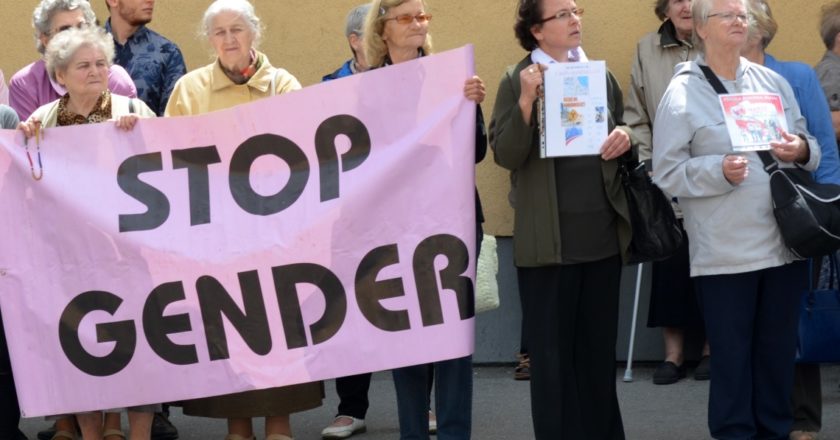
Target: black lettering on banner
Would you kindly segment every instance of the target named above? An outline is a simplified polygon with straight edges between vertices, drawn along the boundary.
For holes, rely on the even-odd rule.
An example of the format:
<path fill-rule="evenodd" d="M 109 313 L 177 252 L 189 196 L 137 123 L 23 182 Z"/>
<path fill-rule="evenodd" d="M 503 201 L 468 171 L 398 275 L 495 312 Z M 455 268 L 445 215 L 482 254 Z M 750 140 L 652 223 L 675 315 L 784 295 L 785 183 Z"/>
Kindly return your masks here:
<path fill-rule="evenodd" d="M 186 332 L 192 330 L 189 315 L 185 313 L 168 316 L 163 315 L 166 308 L 171 303 L 186 299 L 182 281 L 163 283 L 154 289 L 147 298 L 143 311 L 143 329 L 150 346 L 155 353 L 163 359 L 175 365 L 186 365 L 199 363 L 195 345 L 184 345 L 176 344 L 169 339 L 169 334 Z"/>
<path fill-rule="evenodd" d="M 307 341 L 297 288 L 297 284 L 308 284 L 316 286 L 324 296 L 326 307 L 321 319 L 309 326 L 312 336 L 312 344 L 316 345 L 327 340 L 336 334 L 346 318 L 347 306 L 345 290 L 337 276 L 328 269 L 320 265 L 309 263 L 293 264 L 273 267 L 272 272 L 284 331 L 288 349 L 307 347 Z"/>
<path fill-rule="evenodd" d="M 350 149 L 341 156 L 341 172 L 347 172 L 357 167 L 366 160 L 370 153 L 371 147 L 371 140 L 368 130 L 360 120 L 350 115 L 336 115 L 322 122 L 316 131 L 315 140 L 316 151 L 319 159 L 321 202 L 338 198 L 340 193 L 339 184 L 339 165 L 335 142 L 336 136 L 345 135 L 350 139 L 351 144 Z"/>
<path fill-rule="evenodd" d="M 272 345 L 264 301 L 257 271 L 239 272 L 239 281 L 245 312 L 241 310 L 221 284 L 215 278 L 208 276 L 202 276 L 197 280 L 196 285 L 209 353 L 211 360 L 228 359 L 230 356 L 222 318 L 223 314 L 236 329 L 243 340 L 253 352 L 259 355 L 265 355 L 270 352 Z"/>
<path fill-rule="evenodd" d="M 469 265 L 469 255 L 466 245 L 457 237 L 447 234 L 438 234 L 425 239 L 416 247 L 413 259 L 413 269 L 421 313 L 424 326 L 438 325 L 444 323 L 438 283 L 438 277 L 434 265 L 435 258 L 440 255 L 445 256 L 448 264 L 439 272 L 441 289 L 453 291 L 456 295 L 460 318 L 464 320 L 474 316 L 474 289 L 472 281 L 469 277 L 464 275 Z"/>
<path fill-rule="evenodd" d="M 190 205 L 190 214 L 191 226 L 210 223 L 211 217 L 209 186 L 209 165 L 222 162 L 217 149 L 214 145 L 205 147 L 197 147 L 179 150 L 172 150 L 173 169 L 181 169 L 186 168 L 188 172 L 188 185 Z"/>
<path fill-rule="evenodd" d="M 102 377 L 116 374 L 127 366 L 131 359 L 136 347 L 137 336 L 133 321 L 129 320 L 106 323 L 101 323 L 96 325 L 98 343 L 115 342 L 114 349 L 108 354 L 102 357 L 95 356 L 86 351 L 81 342 L 78 331 L 82 319 L 92 311 L 104 311 L 113 316 L 117 311 L 123 300 L 112 293 L 103 291 L 89 291 L 77 295 L 65 308 L 61 316 L 59 326 L 59 339 L 62 349 L 70 362 L 81 371 L 93 376 Z"/>
<path fill-rule="evenodd" d="M 230 165 L 229 183 L 231 194 L 238 205 L 248 213 L 265 216 L 277 213 L 289 207 L 301 196 L 307 183 L 310 171 L 309 164 L 304 153 L 297 145 L 287 138 L 272 134 L 261 134 L 248 139 L 239 146 L 234 153 Z M 264 155 L 274 155 L 284 160 L 290 168 L 290 176 L 284 187 L 276 194 L 264 196 L 255 192 L 250 182 L 250 170 L 254 161 Z"/>
<path fill-rule="evenodd" d="M 159 171 L 163 170 L 161 152 L 132 156 L 122 162 L 118 169 L 117 176 L 118 185 L 128 195 L 147 206 L 147 212 L 136 214 L 119 214 L 119 232 L 151 230 L 161 226 L 168 218 L 170 211 L 170 204 L 165 194 L 155 187 L 140 180 L 139 175 L 146 172 Z"/>
<path fill-rule="evenodd" d="M 380 329 L 393 332 L 410 329 L 410 322 L 407 310 L 390 310 L 383 307 L 379 301 L 386 299 L 404 296 L 405 294 L 402 278 L 395 278 L 377 281 L 377 276 L 385 268 L 399 263 L 398 249 L 396 243 L 375 248 L 364 256 L 357 270 L 355 280 L 355 287 L 357 302 L 362 313 L 369 322 Z"/>

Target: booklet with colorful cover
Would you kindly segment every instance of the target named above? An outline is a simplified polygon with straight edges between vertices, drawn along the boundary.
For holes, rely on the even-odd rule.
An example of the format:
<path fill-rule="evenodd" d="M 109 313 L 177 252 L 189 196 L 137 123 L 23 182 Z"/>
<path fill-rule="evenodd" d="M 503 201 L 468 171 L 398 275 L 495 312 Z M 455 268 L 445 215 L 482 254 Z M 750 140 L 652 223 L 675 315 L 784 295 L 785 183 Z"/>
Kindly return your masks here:
<path fill-rule="evenodd" d="M 540 153 L 543 158 L 549 157 L 595 155 L 600 154 L 600 149 L 608 134 L 607 98 L 606 93 L 606 68 L 604 60 L 585 62 L 552 63 L 544 74 L 544 97 L 539 100 L 541 146 Z"/>
<path fill-rule="evenodd" d="M 719 97 L 725 120 L 734 151 L 742 152 L 747 151 L 769 150 L 771 142 L 780 141 L 782 131 L 789 131 L 780 95 L 763 93 L 744 93 L 740 94 L 719 95 Z"/>

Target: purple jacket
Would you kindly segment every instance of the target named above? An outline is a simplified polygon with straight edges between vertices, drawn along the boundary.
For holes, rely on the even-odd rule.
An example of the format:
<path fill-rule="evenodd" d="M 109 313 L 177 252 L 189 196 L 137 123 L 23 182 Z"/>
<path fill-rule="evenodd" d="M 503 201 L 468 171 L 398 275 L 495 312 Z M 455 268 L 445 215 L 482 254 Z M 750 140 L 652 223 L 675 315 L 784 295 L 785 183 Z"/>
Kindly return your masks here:
<path fill-rule="evenodd" d="M 25 121 L 37 108 L 61 97 L 66 92 L 52 83 L 47 73 L 44 60 L 38 60 L 17 72 L 11 79 L 9 83 L 9 104 L 18 114 L 21 121 Z M 134 98 L 138 95 L 135 86 L 129 74 L 121 67 L 113 64 L 110 69 L 108 88 L 112 93 Z"/>

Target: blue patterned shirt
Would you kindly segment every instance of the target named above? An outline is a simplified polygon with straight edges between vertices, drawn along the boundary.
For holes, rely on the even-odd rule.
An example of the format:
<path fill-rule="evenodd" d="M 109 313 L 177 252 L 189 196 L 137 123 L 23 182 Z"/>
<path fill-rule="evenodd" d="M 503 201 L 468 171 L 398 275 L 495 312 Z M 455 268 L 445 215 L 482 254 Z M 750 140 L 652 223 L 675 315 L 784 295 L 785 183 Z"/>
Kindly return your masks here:
<path fill-rule="evenodd" d="M 157 115 L 162 116 L 166 107 L 170 95 L 177 80 L 186 73 L 186 68 L 182 54 L 177 45 L 146 27 L 142 25 L 135 33 L 128 38 L 125 45 L 120 45 L 115 39 L 115 58 L 114 62 L 127 70 L 136 85 L 138 97 L 144 101 Z M 110 18 L 105 25 L 106 31 L 111 32 Z"/>

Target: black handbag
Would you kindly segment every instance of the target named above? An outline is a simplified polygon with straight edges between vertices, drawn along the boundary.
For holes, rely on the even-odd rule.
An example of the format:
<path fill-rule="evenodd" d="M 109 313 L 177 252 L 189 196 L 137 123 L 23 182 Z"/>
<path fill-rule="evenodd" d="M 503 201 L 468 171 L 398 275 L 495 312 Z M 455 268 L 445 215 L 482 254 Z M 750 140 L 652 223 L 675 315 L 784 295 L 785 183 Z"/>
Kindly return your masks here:
<path fill-rule="evenodd" d="M 773 212 L 785 245 L 799 258 L 818 257 L 828 254 L 840 249 L 840 186 L 832 184 L 821 184 L 815 182 L 810 172 L 797 167 L 789 168 L 781 168 L 776 160 L 766 151 L 759 151 L 758 154 L 762 161 L 765 170 L 770 176 L 770 186 L 773 203 Z M 718 94 L 727 94 L 726 90 L 708 66 L 700 66 L 708 80 Z"/>
<path fill-rule="evenodd" d="M 682 244 L 683 236 L 682 229 L 677 220 L 670 202 L 660 188 L 653 183 L 643 163 L 619 159 L 619 170 L 629 212 L 632 231 L 632 237 L 629 249 L 628 263 L 632 264 L 663 260 L 676 253 Z"/>
<path fill-rule="evenodd" d="M 796 362 L 805 363 L 829 363 L 840 362 L 840 289 L 840 269 L 835 255 L 831 254 L 829 258 L 830 262 L 830 273 L 827 289 L 814 288 L 812 279 L 808 290 L 801 295 Z"/>

